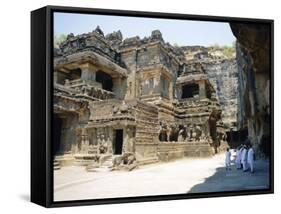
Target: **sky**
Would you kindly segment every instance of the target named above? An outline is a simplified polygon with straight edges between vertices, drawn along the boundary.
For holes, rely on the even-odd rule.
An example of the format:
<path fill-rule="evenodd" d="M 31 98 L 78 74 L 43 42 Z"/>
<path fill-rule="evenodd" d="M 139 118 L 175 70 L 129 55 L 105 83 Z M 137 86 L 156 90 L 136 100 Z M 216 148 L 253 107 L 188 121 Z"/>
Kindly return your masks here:
<path fill-rule="evenodd" d="M 236 40 L 231 31 L 229 24 L 225 22 L 196 21 L 152 18 L 131 17 L 117 16 L 101 15 L 70 13 L 58 13 L 57 11 L 54 15 L 54 34 L 56 35 L 73 33 L 74 35 L 91 32 L 92 32 L 98 24 L 105 35 L 114 31 L 122 30 L 123 39 L 129 37 L 138 36 L 141 38 L 150 36 L 152 31 L 157 29 L 161 31 L 163 39 L 171 44 L 176 44 L 180 46 L 197 45 L 208 46 L 216 44 L 221 45 L 231 45 Z"/>

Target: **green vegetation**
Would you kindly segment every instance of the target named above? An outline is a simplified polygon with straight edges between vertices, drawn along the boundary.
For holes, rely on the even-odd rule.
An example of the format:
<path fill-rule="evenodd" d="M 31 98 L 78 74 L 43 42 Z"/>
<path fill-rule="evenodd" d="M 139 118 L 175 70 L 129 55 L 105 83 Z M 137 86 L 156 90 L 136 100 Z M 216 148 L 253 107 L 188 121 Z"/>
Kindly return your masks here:
<path fill-rule="evenodd" d="M 234 47 L 230 46 L 224 46 L 222 47 L 223 51 L 223 54 L 227 57 L 231 57 L 235 55 L 236 51 Z"/>
<path fill-rule="evenodd" d="M 66 40 L 67 36 L 66 34 L 60 34 L 58 35 L 54 35 L 54 46 L 55 48 L 59 48 L 59 45 Z"/>
<path fill-rule="evenodd" d="M 224 56 L 228 57 L 229 58 L 235 56 L 236 50 L 235 45 L 236 47 L 236 42 L 233 42 L 232 45 L 227 45 L 221 46 L 218 44 L 216 44 L 216 43 L 208 47 L 214 50 L 221 50 Z"/>

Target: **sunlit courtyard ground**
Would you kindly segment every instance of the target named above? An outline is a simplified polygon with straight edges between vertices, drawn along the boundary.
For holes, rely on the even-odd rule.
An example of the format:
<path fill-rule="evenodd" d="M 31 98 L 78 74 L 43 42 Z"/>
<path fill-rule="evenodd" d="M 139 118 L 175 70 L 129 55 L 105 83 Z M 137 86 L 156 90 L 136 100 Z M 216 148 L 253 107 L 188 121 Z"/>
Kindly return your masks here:
<path fill-rule="evenodd" d="M 253 174 L 236 169 L 233 162 L 232 171 L 226 171 L 224 167 L 224 154 L 219 154 L 210 158 L 189 159 L 189 158 L 177 160 L 172 162 L 154 164 L 142 166 L 130 172 L 122 171 L 109 171 L 87 172 L 84 167 L 73 166 L 71 167 L 64 167 L 60 170 L 54 172 L 54 201 L 74 200 L 107 198 L 140 196 L 174 194 L 208 192 L 233 191 L 259 189 L 267 189 L 269 185 L 269 162 L 266 160 L 259 160 L 255 162 L 256 172 Z"/>

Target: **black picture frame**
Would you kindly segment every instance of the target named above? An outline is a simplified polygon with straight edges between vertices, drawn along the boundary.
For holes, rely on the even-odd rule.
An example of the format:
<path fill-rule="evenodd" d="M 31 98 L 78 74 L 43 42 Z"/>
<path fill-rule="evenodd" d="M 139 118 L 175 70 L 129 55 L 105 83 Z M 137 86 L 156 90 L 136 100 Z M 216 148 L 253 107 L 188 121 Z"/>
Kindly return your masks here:
<path fill-rule="evenodd" d="M 100 9 L 54 6 L 47 6 L 31 12 L 31 202 L 47 207 L 55 207 L 85 205 L 109 204 L 118 203 L 137 202 L 184 199 L 218 197 L 264 194 L 274 193 L 274 111 L 273 107 L 274 87 L 274 20 L 227 17 L 179 14 L 151 12 Z M 53 197 L 53 167 L 51 135 L 52 113 L 52 90 L 53 78 L 52 74 L 53 56 L 53 12 L 61 12 L 87 14 L 96 14 L 116 16 L 139 17 L 159 18 L 170 19 L 210 21 L 217 22 L 225 21 L 235 23 L 252 23 L 269 25 L 271 41 L 270 42 L 270 81 L 271 79 L 270 88 L 271 114 L 270 128 L 272 142 L 271 146 L 270 167 L 270 188 L 263 190 L 252 190 L 232 192 L 200 193 L 169 195 L 134 197 L 107 199 L 83 200 L 76 201 L 54 202 Z"/>

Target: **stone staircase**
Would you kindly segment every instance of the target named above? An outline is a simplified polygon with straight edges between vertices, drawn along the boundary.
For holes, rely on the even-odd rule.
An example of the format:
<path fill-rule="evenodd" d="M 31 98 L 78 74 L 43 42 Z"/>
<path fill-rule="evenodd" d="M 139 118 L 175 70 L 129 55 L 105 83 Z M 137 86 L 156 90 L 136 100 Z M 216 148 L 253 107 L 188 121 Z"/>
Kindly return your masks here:
<path fill-rule="evenodd" d="M 113 156 L 111 156 L 107 158 L 100 166 L 100 167 L 104 168 L 108 168 L 112 166 L 113 164 L 112 160 L 113 162 Z"/>
<path fill-rule="evenodd" d="M 90 172 L 103 172 L 110 171 L 113 164 L 113 157 L 111 154 L 110 156 L 102 157 L 102 163 L 98 164 L 88 165 L 86 168 L 87 171 Z"/>
<path fill-rule="evenodd" d="M 99 172 L 103 172 L 110 171 L 111 168 L 113 164 L 112 160 L 113 162 L 113 156 L 110 156 L 106 158 L 99 166 L 99 167 L 94 169 L 94 171 Z"/>
<path fill-rule="evenodd" d="M 61 167 L 60 164 L 58 160 L 54 159 L 53 164 L 53 168 L 54 170 L 58 170 L 62 168 Z"/>

